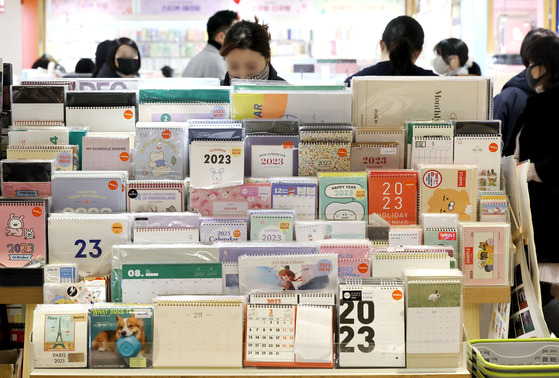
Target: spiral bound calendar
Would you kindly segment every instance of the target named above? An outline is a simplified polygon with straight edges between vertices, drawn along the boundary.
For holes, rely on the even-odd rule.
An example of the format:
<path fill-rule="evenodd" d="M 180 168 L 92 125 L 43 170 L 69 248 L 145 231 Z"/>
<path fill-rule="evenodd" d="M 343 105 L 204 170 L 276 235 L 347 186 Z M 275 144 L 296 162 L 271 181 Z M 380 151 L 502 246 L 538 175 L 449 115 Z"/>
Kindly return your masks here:
<path fill-rule="evenodd" d="M 91 132 L 129 132 L 134 131 L 136 120 L 136 110 L 134 106 L 109 106 L 84 107 L 66 106 L 66 123 L 71 126 L 78 125 L 82 125 L 88 127 Z"/>
<path fill-rule="evenodd" d="M 284 209 L 295 210 L 298 220 L 313 220 L 317 218 L 318 190 L 318 180 L 314 177 L 288 177 L 284 178 L 271 178 L 272 202 L 272 209 Z"/>
<path fill-rule="evenodd" d="M 159 102 L 155 103 L 143 102 L 139 104 L 139 122 L 184 122 L 193 119 L 226 119 L 230 118 L 230 104 L 223 102 L 209 102 L 205 103 L 197 102 L 184 102 L 180 103 L 168 102 Z"/>
<path fill-rule="evenodd" d="M 405 249 L 401 251 L 392 250 L 389 248 L 377 248 L 371 253 L 372 273 L 372 277 L 379 278 L 390 278 L 392 277 L 399 278 L 403 277 L 405 269 L 430 268 L 446 269 L 450 268 L 451 258 L 446 250 L 434 248 L 425 250 L 423 249 L 415 250 L 412 248 Z"/>
<path fill-rule="evenodd" d="M 190 186 L 194 188 L 211 189 L 238 185 L 242 185 L 244 181 L 244 167 L 245 163 L 244 156 L 244 143 L 241 141 L 193 141 L 190 146 Z"/>
<path fill-rule="evenodd" d="M 54 127 L 36 126 L 34 127 L 30 126 L 25 128 L 14 127 L 10 128 L 8 133 L 9 141 L 9 145 L 19 145 L 23 146 L 26 145 L 30 146 L 51 145 L 69 145 L 69 129 L 65 127 Z"/>
<path fill-rule="evenodd" d="M 406 363 L 405 357 L 404 286 L 402 280 L 394 279 L 369 279 L 349 278 L 342 281 L 339 286 L 340 313 L 339 318 L 339 367 L 404 367 Z"/>
<path fill-rule="evenodd" d="M 412 140 L 412 148 L 411 168 L 415 167 L 419 164 L 453 164 L 453 155 L 454 151 L 453 138 L 446 136 L 414 136 Z"/>
<path fill-rule="evenodd" d="M 134 243 L 138 244 L 155 243 L 178 243 L 199 242 L 199 228 L 135 228 L 134 233 Z"/>
<path fill-rule="evenodd" d="M 82 138 L 82 170 L 101 170 L 105 171 L 110 170 L 128 171 L 131 175 L 131 156 L 132 152 L 130 148 L 130 137 L 121 135 L 101 136 L 92 136 L 88 135 Z"/>
<path fill-rule="evenodd" d="M 297 176 L 299 137 L 296 135 L 247 135 L 245 139 L 246 157 L 246 169 L 247 175 L 254 177 L 290 176 Z"/>
<path fill-rule="evenodd" d="M 418 180 L 418 176 L 417 172 L 405 170 L 395 170 L 391 171 L 370 171 L 368 184 L 369 212 L 369 216 L 376 213 L 392 225 L 408 225 L 417 224 L 417 216 Z"/>
<path fill-rule="evenodd" d="M 47 145 L 43 146 L 8 146 L 6 154 L 8 160 L 55 160 L 55 164 L 56 170 L 66 170 L 68 171 L 77 169 L 78 148 L 74 145 Z"/>
<path fill-rule="evenodd" d="M 478 174 L 479 186 L 479 190 L 488 191 L 495 191 L 500 190 L 501 162 L 501 154 L 502 136 L 499 134 L 495 135 L 464 135 L 456 136 L 454 140 L 454 164 L 471 164 L 476 165 L 479 169 Z"/>
<path fill-rule="evenodd" d="M 184 211 L 185 193 L 185 186 L 183 181 L 179 180 L 163 180 L 157 181 L 139 180 L 129 181 L 127 195 L 128 212 L 180 212 Z"/>
<path fill-rule="evenodd" d="M 153 367 L 242 367 L 244 302 L 241 296 L 169 296 L 156 298 L 154 306 L 154 338 Z M 211 328 L 211 332 L 206 331 Z"/>

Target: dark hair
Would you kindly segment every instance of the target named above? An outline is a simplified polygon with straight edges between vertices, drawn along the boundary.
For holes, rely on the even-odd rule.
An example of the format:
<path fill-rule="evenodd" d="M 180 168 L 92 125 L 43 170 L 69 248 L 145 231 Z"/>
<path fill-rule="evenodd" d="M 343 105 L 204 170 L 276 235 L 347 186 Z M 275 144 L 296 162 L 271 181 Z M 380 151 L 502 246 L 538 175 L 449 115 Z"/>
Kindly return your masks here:
<path fill-rule="evenodd" d="M 458 56 L 459 60 L 459 66 L 461 67 L 465 66 L 469 59 L 469 50 L 466 44 L 462 40 L 455 38 L 451 38 L 440 41 L 434 48 L 434 52 L 442 57 L 445 62 L 449 65 L 449 57 L 453 55 Z M 474 75 L 481 76 L 481 70 L 478 64 L 472 61 L 472 65 L 468 68 L 468 74 Z"/>
<path fill-rule="evenodd" d="M 97 77 L 97 76 L 103 65 L 106 62 L 108 50 L 109 47 L 112 42 L 111 40 L 106 40 L 104 41 L 99 43 L 96 49 L 95 58 L 95 69 L 92 74 L 92 77 Z"/>
<path fill-rule="evenodd" d="M 89 58 L 82 58 L 76 64 L 74 72 L 77 73 L 91 73 L 94 71 L 95 67 L 95 63 Z"/>
<path fill-rule="evenodd" d="M 174 71 L 170 66 L 165 66 L 161 68 L 162 75 L 165 77 L 170 78 L 168 77 L 173 77 Z"/>
<path fill-rule="evenodd" d="M 209 40 L 213 40 L 220 32 L 224 32 L 230 28 L 234 21 L 239 20 L 239 16 L 237 12 L 232 11 L 228 10 L 224 10 L 216 13 L 211 17 L 209 19 L 206 26 Z"/>
<path fill-rule="evenodd" d="M 383 33 L 382 38 L 390 57 L 390 66 L 391 70 L 394 75 L 409 75 L 413 66 L 412 58 L 414 53 L 422 50 L 424 39 L 424 32 L 420 24 L 414 18 L 407 16 L 400 16 L 391 20 L 387 25 Z"/>
<path fill-rule="evenodd" d="M 43 69 L 47 69 L 50 62 L 54 60 L 50 59 L 44 55 L 43 55 L 34 62 L 32 66 L 32 69 L 43 68 Z"/>
<path fill-rule="evenodd" d="M 270 44 L 271 36 L 268 30 L 268 26 L 264 24 L 259 24 L 259 20 L 255 16 L 255 22 L 252 22 L 245 20 L 235 23 L 228 31 L 225 37 L 224 43 L 219 53 L 224 57 L 228 55 L 231 50 L 237 49 L 249 49 L 260 53 L 267 59 L 271 57 L 271 53 Z"/>
<path fill-rule="evenodd" d="M 133 48 L 137 51 L 138 55 L 138 63 L 141 68 L 141 57 L 139 49 L 134 41 L 126 37 L 123 37 L 118 39 L 113 40 L 109 45 L 105 63 L 114 71 L 118 70 L 115 64 L 115 58 L 117 51 L 120 46 L 125 45 L 129 46 Z"/>
<path fill-rule="evenodd" d="M 530 48 L 533 43 L 544 37 L 557 37 L 556 33 L 550 30 L 542 28 L 536 28 L 538 29 L 533 29 L 528 32 L 524 38 L 521 45 L 520 51 L 520 55 L 523 63 L 525 67 L 528 67 L 530 63 L 529 60 Z"/>
<path fill-rule="evenodd" d="M 543 76 L 543 87 L 545 91 L 559 85 L 559 38 L 555 37 L 543 37 L 531 45 L 528 58 L 531 65 L 544 67 L 546 72 Z"/>

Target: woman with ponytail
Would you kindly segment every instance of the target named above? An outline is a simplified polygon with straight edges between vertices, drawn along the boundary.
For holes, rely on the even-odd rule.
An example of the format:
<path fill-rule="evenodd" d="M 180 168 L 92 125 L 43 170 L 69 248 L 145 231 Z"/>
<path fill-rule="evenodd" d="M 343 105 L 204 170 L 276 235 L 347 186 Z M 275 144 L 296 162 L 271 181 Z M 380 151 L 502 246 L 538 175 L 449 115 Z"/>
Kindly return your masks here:
<path fill-rule="evenodd" d="M 434 70 L 441 75 L 448 76 L 466 76 L 470 75 L 477 76 L 481 76 L 481 71 L 479 65 L 472 60 L 469 56 L 469 51 L 467 45 L 462 40 L 455 38 L 451 38 L 440 41 L 434 48 L 434 51 L 437 55 L 433 62 Z"/>
<path fill-rule="evenodd" d="M 344 83 L 351 84 L 351 79 L 356 76 L 437 76 L 432 70 L 426 70 L 415 65 L 415 63 L 422 51 L 424 40 L 424 33 L 420 24 L 414 18 L 407 16 L 399 16 L 388 23 L 383 33 L 380 45 L 382 60 L 378 63 L 359 72 L 347 78 Z"/>

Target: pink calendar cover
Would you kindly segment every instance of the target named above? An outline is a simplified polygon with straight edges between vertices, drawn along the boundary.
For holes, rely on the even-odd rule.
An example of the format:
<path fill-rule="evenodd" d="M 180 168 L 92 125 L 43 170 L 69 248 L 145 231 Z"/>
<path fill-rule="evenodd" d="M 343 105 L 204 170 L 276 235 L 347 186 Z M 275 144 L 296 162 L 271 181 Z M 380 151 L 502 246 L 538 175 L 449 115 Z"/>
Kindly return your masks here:
<path fill-rule="evenodd" d="M 31 201 L 19 200 L 0 200 L 0 224 L 2 224 L 3 230 L 0 235 L 0 265 L 7 267 L 22 267 L 29 263 L 30 260 L 36 259 L 40 256 L 46 259 L 46 201 L 42 200 Z"/>
<path fill-rule="evenodd" d="M 341 239 L 339 240 L 331 239 L 329 240 L 319 241 L 320 247 L 320 253 L 334 253 L 338 255 L 339 259 L 360 259 L 369 258 L 371 246 L 369 240 L 365 239 L 362 240 L 358 239 Z"/>
<path fill-rule="evenodd" d="M 369 258 L 355 258 L 354 259 L 340 258 L 338 260 L 338 277 L 371 277 L 371 262 Z"/>
<path fill-rule="evenodd" d="M 264 181 L 246 181 L 243 185 L 212 189 L 204 189 L 190 188 L 190 206 L 189 211 L 199 213 L 203 216 L 231 215 L 234 216 L 246 216 L 248 210 L 271 209 L 271 186 L 270 182 Z"/>

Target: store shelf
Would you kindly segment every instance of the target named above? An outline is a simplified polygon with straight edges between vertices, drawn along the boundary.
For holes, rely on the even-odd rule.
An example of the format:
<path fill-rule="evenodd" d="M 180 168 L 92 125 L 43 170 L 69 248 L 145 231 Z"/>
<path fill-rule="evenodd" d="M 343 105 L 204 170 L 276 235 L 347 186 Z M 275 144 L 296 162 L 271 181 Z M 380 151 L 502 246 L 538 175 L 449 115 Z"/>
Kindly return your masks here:
<path fill-rule="evenodd" d="M 470 373 L 465 369 L 343 369 L 247 369 L 160 369 L 138 370 L 118 370 L 118 377 L 122 378 L 143 377 L 193 377 L 240 376 L 259 376 L 280 378 L 285 377 L 303 376 L 308 377 L 323 377 L 328 376 L 345 377 L 368 376 L 392 378 L 396 376 L 410 378 L 418 378 L 465 377 L 470 377 Z M 37 369 L 31 372 L 31 377 L 92 377 L 97 378 L 115 376 L 115 370 L 99 369 Z"/>
<path fill-rule="evenodd" d="M 511 288 L 508 286 L 498 286 L 494 287 L 484 286 L 485 287 L 477 286 L 472 287 L 468 286 L 464 286 L 464 303 L 478 304 L 485 303 L 502 303 L 509 302 L 511 297 Z"/>
<path fill-rule="evenodd" d="M 5 304 L 30 304 L 43 303 L 43 290 L 42 286 L 34 287 L 0 287 L 0 303 Z"/>

